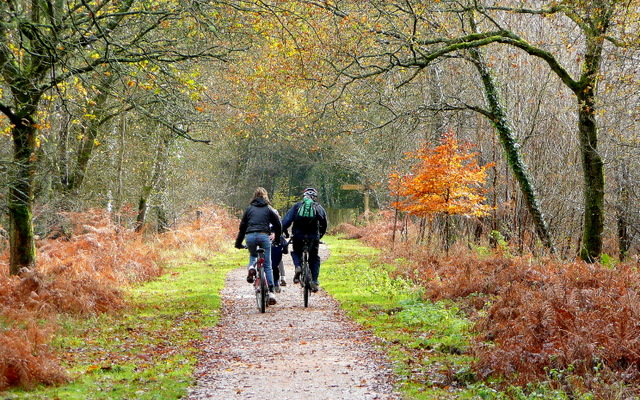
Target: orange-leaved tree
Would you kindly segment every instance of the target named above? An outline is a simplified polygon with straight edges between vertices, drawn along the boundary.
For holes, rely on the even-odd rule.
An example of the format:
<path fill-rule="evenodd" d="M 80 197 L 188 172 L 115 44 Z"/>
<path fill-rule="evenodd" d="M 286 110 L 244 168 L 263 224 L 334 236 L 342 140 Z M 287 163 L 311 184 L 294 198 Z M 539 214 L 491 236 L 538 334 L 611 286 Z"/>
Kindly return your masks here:
<path fill-rule="evenodd" d="M 471 145 L 458 142 L 453 133 L 447 133 L 442 139 L 440 145 L 433 147 L 425 145 L 414 153 L 408 153 L 408 158 L 416 160 L 409 173 L 402 175 L 396 173 L 390 174 L 390 189 L 392 194 L 397 196 L 398 200 L 392 203 L 393 207 L 413 215 L 424 217 L 430 217 L 438 214 L 445 215 L 466 215 L 479 216 L 486 215 L 491 208 L 484 203 L 486 190 L 483 186 L 486 179 L 486 169 L 492 165 L 479 166 L 476 160 L 477 153 L 471 152 Z M 448 222 L 445 236 L 448 238 Z M 444 244 L 448 249 L 448 239 Z"/>

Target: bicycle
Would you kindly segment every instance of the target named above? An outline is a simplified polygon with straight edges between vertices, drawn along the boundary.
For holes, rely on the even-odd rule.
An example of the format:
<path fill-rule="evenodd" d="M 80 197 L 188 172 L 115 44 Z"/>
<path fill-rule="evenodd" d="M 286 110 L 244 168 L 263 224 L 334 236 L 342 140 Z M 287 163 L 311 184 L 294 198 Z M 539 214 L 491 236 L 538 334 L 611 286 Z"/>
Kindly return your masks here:
<path fill-rule="evenodd" d="M 264 267 L 264 262 L 265 260 L 264 255 L 265 249 L 258 247 L 256 251 L 257 251 L 258 257 L 253 267 L 256 269 L 256 275 L 254 281 L 254 289 L 256 297 L 256 301 L 258 309 L 261 313 L 265 313 L 268 305 L 268 284 Z"/>
<path fill-rule="evenodd" d="M 312 291 L 311 284 L 312 286 L 312 276 L 309 264 L 309 244 L 310 240 L 305 236 L 303 243 L 303 248 L 301 260 L 301 265 L 300 284 L 303 290 L 303 301 L 304 307 L 308 307 L 309 300 L 309 296 Z"/>

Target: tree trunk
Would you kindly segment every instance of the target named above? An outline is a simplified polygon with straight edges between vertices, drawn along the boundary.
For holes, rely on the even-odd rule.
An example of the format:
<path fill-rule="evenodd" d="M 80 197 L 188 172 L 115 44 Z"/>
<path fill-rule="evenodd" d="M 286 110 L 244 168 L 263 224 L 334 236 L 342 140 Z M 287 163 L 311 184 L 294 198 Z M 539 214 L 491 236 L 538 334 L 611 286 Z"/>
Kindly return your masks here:
<path fill-rule="evenodd" d="M 602 251 L 604 224 L 604 173 L 603 162 L 597 148 L 597 129 L 595 111 L 595 95 L 598 75 L 600 68 L 602 48 L 602 39 L 595 37 L 588 37 L 586 45 L 585 60 L 581 77 L 579 84 L 574 92 L 577 97 L 579 107 L 578 114 L 578 131 L 584 178 L 584 217 L 583 234 L 580 252 L 581 259 L 588 262 L 594 262 L 598 260 Z"/>
<path fill-rule="evenodd" d="M 120 117 L 119 130 L 119 145 L 116 169 L 116 182 L 117 186 L 115 190 L 116 193 L 115 198 L 115 206 L 117 218 L 118 218 L 117 223 L 121 225 L 121 209 L 124 202 L 124 173 L 125 147 L 126 143 L 125 139 L 126 135 L 126 115 L 122 114 Z"/>
<path fill-rule="evenodd" d="M 630 186 L 628 174 L 628 166 L 623 160 L 620 165 L 619 178 L 619 193 L 617 209 L 617 223 L 618 239 L 619 257 L 620 261 L 624 261 L 628 254 L 631 244 L 631 238 L 629 234 L 629 220 L 627 211 L 630 200 Z"/>
<path fill-rule="evenodd" d="M 157 221 L 157 233 L 163 233 L 169 230 L 170 225 L 166 208 L 166 191 L 168 183 L 167 173 L 169 156 L 169 149 L 171 138 L 170 136 L 165 136 L 162 140 L 163 144 L 160 146 L 157 164 L 158 176 L 156 177 L 155 190 L 157 197 L 157 203 L 154 208 L 155 208 Z"/>
<path fill-rule="evenodd" d="M 450 228 L 451 221 L 451 217 L 449 213 L 445 213 L 444 216 L 444 223 L 443 242 L 445 250 L 446 255 L 449 256 L 449 252 L 451 245 L 451 226 Z"/>
<path fill-rule="evenodd" d="M 150 194 L 152 189 L 151 185 L 145 185 L 142 190 L 141 196 L 138 203 L 138 212 L 136 220 L 135 232 L 142 232 L 146 218 L 146 215 L 148 207 L 148 198 Z"/>
<path fill-rule="evenodd" d="M 485 96 L 490 108 L 491 120 L 498 133 L 499 138 L 504 150 L 508 164 L 511 168 L 520 187 L 525 203 L 530 214 L 537 234 L 544 246 L 548 248 L 550 252 L 555 253 L 555 246 L 545 219 L 538 203 L 537 196 L 526 167 L 519 154 L 516 141 L 512 133 L 504 110 L 500 102 L 497 88 L 492 75 L 489 69 L 483 59 L 482 53 L 477 49 L 471 49 L 470 51 L 475 65 L 478 70 L 484 86 Z"/>
<path fill-rule="evenodd" d="M 91 155 L 95 146 L 98 130 L 97 124 L 94 122 L 85 130 L 79 148 L 77 156 L 76 163 L 65 187 L 65 192 L 69 193 L 73 193 L 80 187 L 83 182 Z"/>
<path fill-rule="evenodd" d="M 165 205 L 161 202 L 159 205 L 155 206 L 156 215 L 157 221 L 157 232 L 161 234 L 167 232 L 169 229 L 170 224 L 168 219 L 166 210 Z"/>
<path fill-rule="evenodd" d="M 171 139 L 171 134 L 166 134 L 159 138 L 155 162 L 149 183 L 143 186 L 139 203 L 136 229 L 135 227 L 136 232 L 140 232 L 143 228 L 145 221 L 149 200 L 154 190 L 157 189 L 164 176 L 167 167 L 169 146 Z"/>
<path fill-rule="evenodd" d="M 76 162 L 65 187 L 66 192 L 71 193 L 77 190 L 82 184 L 85 177 L 89 162 L 93 153 L 101 126 L 114 116 L 106 116 L 105 105 L 108 99 L 108 91 L 117 74 L 112 74 L 109 78 L 102 82 L 98 89 L 98 93 L 93 100 L 95 104 L 94 109 L 95 117 L 91 122 L 84 133 L 83 137 L 79 146 Z"/>
<path fill-rule="evenodd" d="M 10 221 L 10 274 L 17 275 L 22 268 L 30 268 L 35 265 L 36 259 L 35 238 L 32 220 L 33 195 L 34 191 L 36 144 L 36 129 L 29 115 L 23 118 L 18 118 L 12 131 L 14 146 L 13 168 L 11 174 L 11 185 L 9 191 L 8 209 Z"/>
<path fill-rule="evenodd" d="M 393 230 L 392 237 L 392 249 L 394 248 L 396 235 L 397 230 L 397 226 L 399 211 L 396 207 L 395 209 L 394 216 Z M 394 201 L 398 202 L 399 201 L 399 197 L 400 196 L 396 195 L 396 200 Z"/>
<path fill-rule="evenodd" d="M 431 76 L 430 83 L 429 94 L 432 104 L 444 104 L 444 96 L 442 87 L 441 67 L 436 64 L 429 66 L 429 75 Z M 447 123 L 444 118 L 444 113 L 438 112 L 432 116 L 433 120 L 432 121 L 430 130 L 427 135 L 428 135 L 425 139 L 429 142 L 438 144 L 446 132 L 446 127 Z"/>
<path fill-rule="evenodd" d="M 604 228 L 604 185 L 603 162 L 597 150 L 597 129 L 595 123 L 595 117 L 592 107 L 587 102 L 579 108 L 579 136 L 585 182 L 584 189 L 584 217 L 583 236 L 580 254 L 581 259 L 588 262 L 594 262 L 598 260 L 602 251 L 602 236 Z"/>
<path fill-rule="evenodd" d="M 425 235 L 426 227 L 426 217 L 421 217 L 420 216 L 418 237 L 417 238 L 416 243 L 419 244 L 423 243 Z"/>

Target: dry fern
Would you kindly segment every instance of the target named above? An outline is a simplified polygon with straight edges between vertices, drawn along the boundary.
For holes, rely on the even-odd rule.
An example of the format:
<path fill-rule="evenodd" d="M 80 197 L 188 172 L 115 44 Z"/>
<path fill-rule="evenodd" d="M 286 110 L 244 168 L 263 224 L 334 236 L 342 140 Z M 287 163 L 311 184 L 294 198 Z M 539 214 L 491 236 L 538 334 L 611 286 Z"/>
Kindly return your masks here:
<path fill-rule="evenodd" d="M 423 286 L 427 297 L 432 300 L 453 299 L 469 306 L 478 337 L 472 349 L 477 361 L 474 367 L 480 376 L 502 376 L 507 383 L 522 384 L 539 381 L 551 382 L 567 392 L 590 391 L 601 398 L 620 398 L 616 384 L 625 384 L 624 397 L 637 397 L 640 393 L 637 388 L 640 381 L 640 276 L 635 263 L 619 265 L 614 269 L 580 262 L 561 263 L 556 260 L 530 257 L 507 257 L 501 254 L 480 257 L 463 246 L 454 246 L 448 255 L 436 252 L 430 245 L 416 245 L 419 240 L 414 236 L 397 235 L 395 243 L 391 247 L 389 234 L 393 229 L 392 218 L 388 215 L 366 226 L 340 225 L 335 231 L 385 249 L 382 257 L 391 263 L 400 258 L 410 261 L 399 265 L 395 274 L 404 276 Z M 418 225 L 403 226 L 404 231 L 419 232 Z M 472 312 L 484 308 L 482 315 Z"/>
<path fill-rule="evenodd" d="M 38 383 L 49 385 L 65 382 L 66 376 L 48 345 L 48 341 L 55 330 L 56 315 L 60 313 L 80 315 L 107 312 L 126 307 L 123 292 L 123 287 L 154 279 L 163 273 L 158 248 L 190 244 L 219 248 L 217 244 L 229 239 L 238 222 L 221 208 L 206 208 L 201 211 L 207 218 L 196 230 L 188 220 L 181 228 L 159 237 L 164 246 L 158 246 L 152 241 L 146 240 L 131 230 L 114 224 L 108 213 L 98 210 L 89 210 L 83 213 L 61 213 L 56 219 L 58 223 L 47 237 L 38 243 L 38 263 L 35 269 L 23 273 L 20 277 L 8 276 L 8 256 L 5 252 L 0 262 L 3 271 L 0 275 L 0 378 L 0 391 L 13 386 L 30 387 Z M 53 321 L 44 327 L 36 321 Z"/>

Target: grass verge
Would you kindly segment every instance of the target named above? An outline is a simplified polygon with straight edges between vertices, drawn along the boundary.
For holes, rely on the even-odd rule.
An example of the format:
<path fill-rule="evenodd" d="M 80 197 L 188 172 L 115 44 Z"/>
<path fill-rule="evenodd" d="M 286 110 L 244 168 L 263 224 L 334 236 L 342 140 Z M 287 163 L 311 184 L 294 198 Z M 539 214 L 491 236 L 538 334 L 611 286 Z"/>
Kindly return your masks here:
<path fill-rule="evenodd" d="M 394 267 L 380 262 L 377 256 L 381 251 L 366 246 L 355 240 L 346 240 L 339 237 L 326 237 L 332 255 L 322 266 L 321 278 L 322 286 L 340 302 L 342 306 L 353 319 L 370 330 L 382 340 L 383 349 L 393 361 L 399 378 L 399 388 L 408 397 L 414 399 L 459 399 L 477 397 L 477 392 L 467 388 L 467 383 L 472 382 L 474 377 L 470 367 L 472 360 L 466 353 L 469 342 L 471 324 L 453 302 L 432 303 L 421 300 L 421 289 L 404 279 L 390 277 Z"/>
<path fill-rule="evenodd" d="M 220 300 L 219 292 L 223 285 L 227 272 L 240 266 L 245 260 L 245 253 L 229 251 L 214 255 L 208 261 L 192 260 L 186 255 L 177 255 L 166 269 L 167 273 L 157 280 L 132 289 L 130 293 L 132 307 L 114 315 L 101 315 L 64 321 L 54 343 L 72 378 L 72 382 L 64 386 L 48 388 L 42 387 L 28 392 L 16 389 L 3 393 L 3 399 L 177 399 L 185 396 L 188 388 L 194 381 L 194 369 L 197 359 L 197 346 L 202 337 L 202 329 L 215 325 L 219 317 Z"/>

